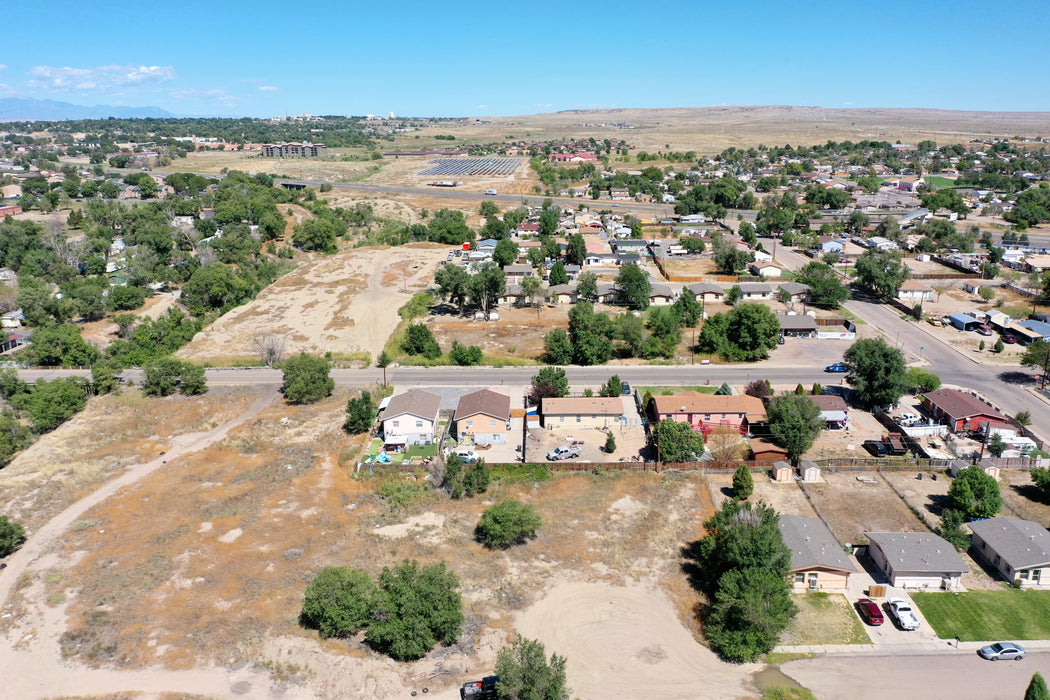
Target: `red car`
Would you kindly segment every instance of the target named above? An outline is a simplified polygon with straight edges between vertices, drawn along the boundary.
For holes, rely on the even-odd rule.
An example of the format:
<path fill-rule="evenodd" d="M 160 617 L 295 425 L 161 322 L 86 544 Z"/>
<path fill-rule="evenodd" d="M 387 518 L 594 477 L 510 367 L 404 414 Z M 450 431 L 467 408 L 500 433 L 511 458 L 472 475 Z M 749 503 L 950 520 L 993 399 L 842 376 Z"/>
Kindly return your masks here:
<path fill-rule="evenodd" d="M 1005 335 L 1005 334 L 1001 336 L 1002 341 L 1006 344 L 1016 344 L 1018 341 L 1016 337 L 1011 335 Z"/>
<path fill-rule="evenodd" d="M 870 625 L 876 626 L 884 624 L 884 617 L 882 612 L 878 605 L 873 601 L 867 598 L 861 598 L 856 604 L 858 611 L 863 619 Z"/>

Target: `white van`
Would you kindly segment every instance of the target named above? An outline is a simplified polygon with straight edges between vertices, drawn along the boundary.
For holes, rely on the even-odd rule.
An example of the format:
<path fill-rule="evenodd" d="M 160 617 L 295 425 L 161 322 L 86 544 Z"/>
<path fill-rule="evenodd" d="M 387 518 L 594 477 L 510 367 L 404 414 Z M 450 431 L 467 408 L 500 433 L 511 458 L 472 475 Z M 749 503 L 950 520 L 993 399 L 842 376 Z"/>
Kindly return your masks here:
<path fill-rule="evenodd" d="M 473 450 L 467 449 L 457 449 L 452 453 L 459 457 L 461 461 L 468 464 L 472 464 L 477 462 L 478 458 L 477 454 Z"/>

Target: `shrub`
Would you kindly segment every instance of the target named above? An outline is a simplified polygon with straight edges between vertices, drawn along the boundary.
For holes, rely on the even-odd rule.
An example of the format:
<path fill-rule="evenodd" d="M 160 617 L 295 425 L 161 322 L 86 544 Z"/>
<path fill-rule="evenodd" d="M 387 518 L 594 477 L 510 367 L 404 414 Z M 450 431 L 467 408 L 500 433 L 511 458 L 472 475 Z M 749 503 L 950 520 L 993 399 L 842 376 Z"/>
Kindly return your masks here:
<path fill-rule="evenodd" d="M 385 567 L 380 575 L 365 639 L 371 647 L 401 661 L 409 661 L 421 658 L 439 642 L 446 645 L 454 643 L 459 635 L 463 617 L 458 577 L 442 563 L 420 568 L 417 562 L 407 560 L 395 569 Z"/>
<path fill-rule="evenodd" d="M 566 683 L 566 659 L 553 653 L 548 661 L 543 643 L 517 635 L 511 647 L 502 649 L 498 654 L 495 668 L 498 678 L 497 691 L 500 698 L 516 698 L 532 700 L 568 700 L 570 693 Z"/>
<path fill-rule="evenodd" d="M 316 576 L 307 589 L 299 621 L 305 626 L 318 630 L 322 637 L 345 637 L 355 634 L 367 624 L 371 614 L 376 588 L 370 577 L 362 570 L 343 567 L 327 567 Z"/>
<path fill-rule="evenodd" d="M 304 404 L 313 403 L 330 395 L 334 387 L 334 382 L 329 375 L 330 368 L 328 361 L 322 358 L 302 353 L 285 361 L 282 366 L 283 380 L 282 392 L 289 401 L 295 404 Z"/>
<path fill-rule="evenodd" d="M 733 483 L 734 497 L 738 499 L 744 500 L 748 498 L 752 495 L 754 488 L 754 482 L 753 477 L 747 465 L 741 464 L 737 469 L 733 477 Z"/>
<path fill-rule="evenodd" d="M 24 527 L 18 523 L 10 520 L 7 516 L 0 516 L 0 558 L 5 557 L 17 550 L 25 542 L 26 538 Z"/>
<path fill-rule="evenodd" d="M 530 505 L 524 504 L 514 499 L 507 499 L 487 509 L 483 513 L 476 529 L 477 539 L 490 548 L 505 548 L 515 544 L 520 544 L 536 536 L 536 532 L 542 524 L 542 519 Z"/>
<path fill-rule="evenodd" d="M 616 449 L 616 443 L 615 438 L 611 430 L 607 435 L 607 437 L 604 446 L 604 451 L 608 454 L 612 454 Z"/>
<path fill-rule="evenodd" d="M 349 399 L 346 410 L 347 417 L 342 428 L 349 434 L 362 434 L 370 431 L 375 417 L 376 405 L 370 393 L 365 389 L 359 398 Z"/>

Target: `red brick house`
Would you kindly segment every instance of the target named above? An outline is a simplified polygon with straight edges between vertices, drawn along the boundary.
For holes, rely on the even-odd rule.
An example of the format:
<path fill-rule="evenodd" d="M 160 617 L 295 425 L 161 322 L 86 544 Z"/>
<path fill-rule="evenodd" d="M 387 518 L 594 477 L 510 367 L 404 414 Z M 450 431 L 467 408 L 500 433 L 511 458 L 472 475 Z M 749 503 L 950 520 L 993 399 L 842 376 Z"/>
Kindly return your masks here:
<path fill-rule="evenodd" d="M 979 430 L 983 423 L 1005 423 L 1007 418 L 990 406 L 968 393 L 953 389 L 941 389 L 923 395 L 923 408 L 935 419 L 947 425 L 952 432 L 972 431 Z"/>
<path fill-rule="evenodd" d="M 689 423 L 693 428 L 702 432 L 706 435 L 716 428 L 728 427 L 743 433 L 747 433 L 751 424 L 766 420 L 765 407 L 761 399 L 745 395 L 711 395 L 692 391 L 672 396 L 656 396 L 653 400 L 654 411 L 657 422 L 669 418 L 679 422 Z"/>

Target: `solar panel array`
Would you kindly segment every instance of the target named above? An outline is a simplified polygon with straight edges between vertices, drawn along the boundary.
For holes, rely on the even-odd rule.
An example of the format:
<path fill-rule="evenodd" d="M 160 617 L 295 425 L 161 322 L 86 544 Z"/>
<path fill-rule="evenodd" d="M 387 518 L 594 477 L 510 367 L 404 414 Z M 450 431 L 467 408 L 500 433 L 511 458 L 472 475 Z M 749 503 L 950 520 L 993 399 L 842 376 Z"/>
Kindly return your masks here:
<path fill-rule="evenodd" d="M 524 158 L 512 158 L 484 157 L 486 158 L 450 159 L 436 159 L 429 162 L 435 164 L 417 174 L 424 175 L 449 175 L 453 176 L 464 175 L 474 176 L 497 175 L 507 175 L 512 173 L 524 162 Z"/>

